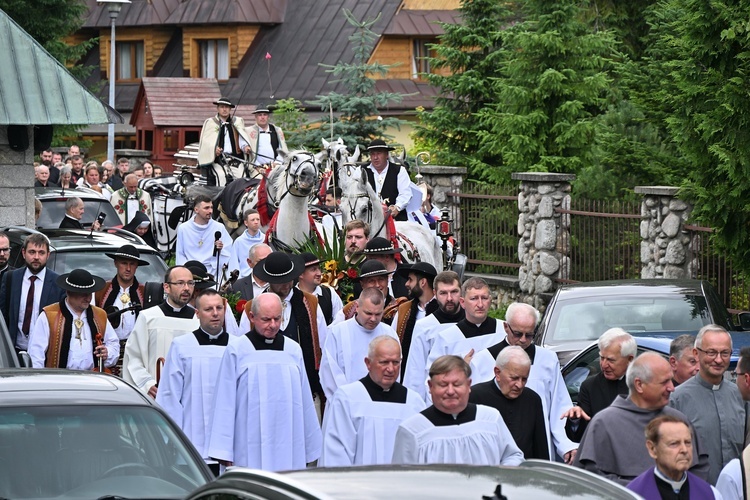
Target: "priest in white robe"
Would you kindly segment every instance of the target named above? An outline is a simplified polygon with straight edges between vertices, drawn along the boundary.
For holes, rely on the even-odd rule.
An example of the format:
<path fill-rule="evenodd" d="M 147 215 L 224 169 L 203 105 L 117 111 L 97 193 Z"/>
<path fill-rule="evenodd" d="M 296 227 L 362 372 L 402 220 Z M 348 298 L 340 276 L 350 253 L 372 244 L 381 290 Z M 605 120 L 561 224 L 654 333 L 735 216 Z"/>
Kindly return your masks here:
<path fill-rule="evenodd" d="M 323 427 L 323 451 L 318 465 L 326 467 L 391 464 L 396 431 L 403 420 L 423 410 L 426 405 L 420 396 L 397 382 L 401 361 L 401 347 L 396 339 L 384 335 L 377 337 L 370 342 L 367 356 L 364 361 L 369 374 L 358 381 L 339 388 L 326 409 Z"/>
<path fill-rule="evenodd" d="M 322 437 L 311 393 L 300 346 L 288 337 L 278 334 L 282 313 L 281 301 L 276 294 L 263 294 L 253 300 L 251 311 L 253 328 L 246 336 L 231 337 L 220 364 L 212 419 L 208 455 L 224 466 L 236 465 L 271 471 L 302 469 L 320 457 Z"/>
<path fill-rule="evenodd" d="M 195 260 L 203 264 L 209 273 L 217 280 L 224 264 L 229 264 L 231 254 L 232 240 L 224 225 L 212 219 L 213 207 L 211 199 L 203 195 L 195 196 L 194 216 L 189 220 L 179 225 L 177 229 L 175 264 L 182 265 L 191 260 Z"/>
<path fill-rule="evenodd" d="M 219 366 L 230 337 L 223 327 L 225 306 L 224 298 L 211 288 L 202 291 L 196 299 L 196 314 L 201 327 L 190 334 L 175 338 L 170 347 L 163 370 L 156 401 L 184 432 L 204 459 L 208 459 L 208 439 Z"/>
<path fill-rule="evenodd" d="M 397 430 L 392 460 L 392 464 L 455 464 L 478 465 L 519 465 L 525 459 L 498 411 L 487 406 L 468 403 L 471 381 L 471 368 L 460 356 L 448 355 L 440 358 L 431 365 L 428 385 L 433 403 L 429 408 L 403 421 Z"/>
<path fill-rule="evenodd" d="M 319 372 L 321 384 L 327 399 L 331 399 L 338 388 L 356 381 L 367 375 L 367 370 L 362 360 L 367 356 L 369 343 L 377 336 L 385 335 L 398 339 L 396 332 L 388 325 L 381 323 L 384 307 L 384 298 L 381 292 L 375 288 L 365 288 L 357 299 L 358 305 L 355 317 L 332 326 L 330 331 L 325 340 Z"/>
<path fill-rule="evenodd" d="M 199 327 L 199 322 L 195 315 L 195 311 L 189 304 L 195 285 L 192 272 L 183 266 L 174 266 L 167 274 L 167 282 L 163 284 L 166 295 L 165 301 L 160 305 L 143 310 L 139 315 L 133 330 L 126 343 L 123 364 L 123 379 L 133 384 L 143 392 L 155 398 L 157 394 L 157 360 L 166 357 L 173 338 L 192 332 Z"/>

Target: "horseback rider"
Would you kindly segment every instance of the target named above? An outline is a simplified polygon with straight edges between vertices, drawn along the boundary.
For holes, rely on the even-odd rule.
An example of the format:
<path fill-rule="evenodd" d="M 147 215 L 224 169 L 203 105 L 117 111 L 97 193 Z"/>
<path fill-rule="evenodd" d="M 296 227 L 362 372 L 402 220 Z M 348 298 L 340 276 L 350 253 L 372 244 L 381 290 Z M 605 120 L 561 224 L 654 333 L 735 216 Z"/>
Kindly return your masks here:
<path fill-rule="evenodd" d="M 212 103 L 217 106 L 217 114 L 204 122 L 200 137 L 198 161 L 199 165 L 207 168 L 207 183 L 211 186 L 223 186 L 235 179 L 247 176 L 243 166 L 239 168 L 226 164 L 225 155 L 240 160 L 244 160 L 243 153 L 251 158 L 255 156 L 254 143 L 248 135 L 242 117 L 230 116 L 231 110 L 236 106 L 227 98 L 223 97 Z"/>
<path fill-rule="evenodd" d="M 255 116 L 256 124 L 250 127 L 249 135 L 257 153 L 254 162 L 256 166 L 265 165 L 272 163 L 283 163 L 283 158 L 277 153 L 280 149 L 286 151 L 287 147 L 284 136 L 283 130 L 279 126 L 269 123 L 269 118 L 272 111 L 267 105 L 258 105 L 253 112 Z"/>
<path fill-rule="evenodd" d="M 394 219 L 400 221 L 407 221 L 406 207 L 413 196 L 410 186 L 411 182 L 407 170 L 403 166 L 390 162 L 388 158 L 388 152 L 394 150 L 381 139 L 374 139 L 367 148 L 370 156 L 370 163 L 365 170 L 369 184 L 384 202 Z"/>

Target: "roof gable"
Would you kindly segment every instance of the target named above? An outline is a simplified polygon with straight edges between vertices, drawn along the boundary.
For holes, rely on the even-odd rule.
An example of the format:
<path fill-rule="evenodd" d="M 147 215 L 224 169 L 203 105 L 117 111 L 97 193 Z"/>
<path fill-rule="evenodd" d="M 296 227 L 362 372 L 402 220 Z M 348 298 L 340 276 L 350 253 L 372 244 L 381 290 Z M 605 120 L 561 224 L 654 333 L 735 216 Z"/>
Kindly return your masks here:
<path fill-rule="evenodd" d="M 68 70 L 7 15 L 4 11 L 0 11 L 0 57 L 0 124 L 5 125 L 85 124 L 122 123 L 122 117 L 96 97 L 68 72 Z"/>
<path fill-rule="evenodd" d="M 407 10 L 403 9 L 396 14 L 384 32 L 384 35 L 419 36 L 437 36 L 445 34 L 441 23 L 452 24 L 458 24 L 462 21 L 460 12 L 453 10 Z"/>

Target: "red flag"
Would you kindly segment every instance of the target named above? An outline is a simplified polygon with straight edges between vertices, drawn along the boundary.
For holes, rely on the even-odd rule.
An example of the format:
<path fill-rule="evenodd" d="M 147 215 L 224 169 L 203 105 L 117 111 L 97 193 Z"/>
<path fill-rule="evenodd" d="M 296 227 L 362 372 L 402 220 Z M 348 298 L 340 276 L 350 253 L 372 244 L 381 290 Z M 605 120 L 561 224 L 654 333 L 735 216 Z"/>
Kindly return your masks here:
<path fill-rule="evenodd" d="M 267 60 L 270 60 L 272 57 L 270 53 L 268 51 L 265 56 L 266 61 Z"/>

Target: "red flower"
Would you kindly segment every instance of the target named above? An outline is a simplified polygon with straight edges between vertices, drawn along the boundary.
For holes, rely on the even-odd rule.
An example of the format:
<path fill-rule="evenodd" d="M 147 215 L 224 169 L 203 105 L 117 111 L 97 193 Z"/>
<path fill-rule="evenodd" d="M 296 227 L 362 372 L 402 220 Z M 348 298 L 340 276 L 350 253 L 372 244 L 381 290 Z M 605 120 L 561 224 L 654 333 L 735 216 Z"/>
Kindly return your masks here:
<path fill-rule="evenodd" d="M 354 279 L 358 277 L 357 270 L 354 268 L 349 268 L 346 272 L 348 277 L 351 279 Z"/>
<path fill-rule="evenodd" d="M 237 312 L 243 312 L 246 305 L 248 301 L 244 299 L 240 299 L 236 304 L 235 308 Z"/>

